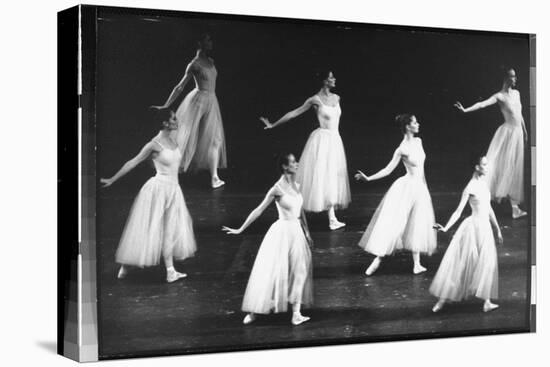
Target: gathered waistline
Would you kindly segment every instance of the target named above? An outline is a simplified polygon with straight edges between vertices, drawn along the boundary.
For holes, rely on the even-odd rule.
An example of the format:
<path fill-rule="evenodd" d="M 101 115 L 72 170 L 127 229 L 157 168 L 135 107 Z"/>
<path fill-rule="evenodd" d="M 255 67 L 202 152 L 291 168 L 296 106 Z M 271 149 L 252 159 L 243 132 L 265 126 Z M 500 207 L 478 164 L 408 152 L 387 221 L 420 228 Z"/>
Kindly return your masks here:
<path fill-rule="evenodd" d="M 172 175 L 166 174 L 158 173 L 152 177 L 159 181 L 166 182 L 166 183 L 179 184 L 177 175 Z"/>
<path fill-rule="evenodd" d="M 193 89 L 198 92 L 210 94 L 214 94 L 215 96 L 215 90 L 206 90 L 197 88 Z"/>

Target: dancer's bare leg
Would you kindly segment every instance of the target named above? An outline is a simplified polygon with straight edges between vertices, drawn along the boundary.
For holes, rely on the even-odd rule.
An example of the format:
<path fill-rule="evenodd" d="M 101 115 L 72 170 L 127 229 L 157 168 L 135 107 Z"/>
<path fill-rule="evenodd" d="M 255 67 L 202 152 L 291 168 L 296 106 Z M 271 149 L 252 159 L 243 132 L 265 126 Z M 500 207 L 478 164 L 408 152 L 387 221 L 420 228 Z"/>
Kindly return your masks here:
<path fill-rule="evenodd" d="M 304 316 L 302 315 L 300 310 L 301 308 L 301 304 L 299 303 L 294 303 L 292 306 L 293 313 L 292 317 L 291 322 L 294 325 L 298 325 L 311 319 L 309 318 L 311 317 Z"/>
<path fill-rule="evenodd" d="M 445 303 L 445 300 L 441 299 L 439 299 L 437 303 L 433 306 L 432 311 L 435 313 L 441 310 L 443 307 Z"/>
<path fill-rule="evenodd" d="M 339 221 L 338 220 L 335 215 L 334 205 L 333 207 L 330 207 L 328 211 L 329 227 L 331 230 L 335 230 L 344 227 L 346 224 Z"/>
<path fill-rule="evenodd" d="M 413 252 L 412 254 L 414 266 L 413 269 L 413 273 L 415 274 L 419 274 L 426 271 L 427 269 L 421 265 L 420 260 L 420 253 L 418 252 Z"/>
<path fill-rule="evenodd" d="M 122 279 L 126 277 L 128 273 L 128 267 L 125 265 L 121 265 L 121 266 L 117 275 L 117 276 L 118 279 Z"/>
<path fill-rule="evenodd" d="M 217 188 L 222 186 L 226 183 L 219 178 L 218 174 L 219 156 L 219 151 L 221 147 L 219 143 L 216 143 L 210 147 L 209 152 L 209 158 L 211 178 L 211 184 L 212 188 Z"/>

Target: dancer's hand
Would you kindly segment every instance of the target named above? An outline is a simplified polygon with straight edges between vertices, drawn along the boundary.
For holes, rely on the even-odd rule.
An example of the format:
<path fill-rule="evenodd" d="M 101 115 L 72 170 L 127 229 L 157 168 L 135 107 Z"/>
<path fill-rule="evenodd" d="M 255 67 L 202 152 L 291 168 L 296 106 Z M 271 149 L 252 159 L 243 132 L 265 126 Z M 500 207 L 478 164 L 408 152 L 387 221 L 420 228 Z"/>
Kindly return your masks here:
<path fill-rule="evenodd" d="M 273 126 L 274 125 L 270 123 L 268 119 L 264 117 L 261 117 L 259 118 L 265 125 L 264 129 L 271 129 Z"/>
<path fill-rule="evenodd" d="M 115 182 L 111 179 L 100 178 L 100 183 L 103 185 L 100 187 L 105 188 L 110 186 Z"/>
<path fill-rule="evenodd" d="M 222 226 L 222 231 L 226 232 L 228 234 L 238 234 L 242 233 L 242 230 L 240 229 L 234 229 L 226 226 Z"/>
<path fill-rule="evenodd" d="M 457 101 L 456 103 L 455 101 L 454 107 L 458 109 L 460 111 L 464 113 L 465 111 L 465 109 L 461 103 Z"/>
<path fill-rule="evenodd" d="M 362 180 L 366 182 L 370 181 L 369 180 L 368 176 L 361 171 L 359 169 L 356 174 L 354 176 L 357 181 L 361 181 Z"/>
<path fill-rule="evenodd" d="M 439 223 L 435 223 L 437 224 L 433 225 L 433 229 L 438 230 L 436 231 L 446 232 L 445 228 L 440 224 Z"/>
<path fill-rule="evenodd" d="M 497 238 L 498 244 L 502 245 L 503 243 L 503 239 L 501 231 L 499 230 L 497 234 Z"/>

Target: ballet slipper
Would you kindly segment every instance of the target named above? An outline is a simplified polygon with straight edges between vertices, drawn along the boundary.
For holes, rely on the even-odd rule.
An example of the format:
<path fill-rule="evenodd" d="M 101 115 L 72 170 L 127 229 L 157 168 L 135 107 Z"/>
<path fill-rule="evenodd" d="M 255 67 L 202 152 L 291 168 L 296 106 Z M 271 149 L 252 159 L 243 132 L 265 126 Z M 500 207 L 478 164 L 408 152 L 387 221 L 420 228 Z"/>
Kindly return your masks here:
<path fill-rule="evenodd" d="M 420 264 L 417 265 L 415 265 L 413 269 L 413 273 L 416 275 L 424 272 L 428 270 Z"/>
<path fill-rule="evenodd" d="M 527 212 L 522 210 L 518 208 L 514 208 L 512 212 L 512 217 L 513 219 L 517 219 L 523 217 L 527 215 Z"/>
<path fill-rule="evenodd" d="M 255 321 L 256 317 L 253 313 L 249 313 L 244 317 L 243 322 L 244 325 L 247 325 Z"/>
<path fill-rule="evenodd" d="M 371 276 L 378 268 L 380 264 L 381 261 L 377 258 L 372 261 L 372 262 L 365 272 L 365 273 L 367 276 Z"/>
<path fill-rule="evenodd" d="M 483 312 L 489 312 L 494 310 L 498 308 L 499 306 L 499 305 L 489 302 L 491 301 L 486 301 L 483 306 Z"/>
<path fill-rule="evenodd" d="M 336 230 L 346 226 L 346 224 L 337 220 L 331 220 L 329 224 L 330 231 L 331 230 Z"/>
<path fill-rule="evenodd" d="M 172 283 L 182 278 L 188 277 L 186 273 L 182 273 L 175 271 L 171 271 L 167 273 L 166 281 L 169 283 Z"/>
<path fill-rule="evenodd" d="M 433 306 L 432 311 L 432 312 L 436 313 L 440 311 L 443 307 L 444 305 L 444 301 L 439 301 Z"/>
<path fill-rule="evenodd" d="M 124 279 L 128 275 L 128 271 L 126 267 L 123 265 L 122 265 L 119 270 L 117 276 L 118 279 Z"/>
<path fill-rule="evenodd" d="M 220 187 L 226 184 L 225 183 L 223 180 L 222 180 L 216 177 L 217 178 L 213 178 L 211 184 L 212 188 L 215 189 Z"/>
<path fill-rule="evenodd" d="M 299 313 L 294 313 L 292 317 L 291 323 L 296 326 L 297 325 L 299 325 L 310 320 L 310 317 L 304 316 Z"/>

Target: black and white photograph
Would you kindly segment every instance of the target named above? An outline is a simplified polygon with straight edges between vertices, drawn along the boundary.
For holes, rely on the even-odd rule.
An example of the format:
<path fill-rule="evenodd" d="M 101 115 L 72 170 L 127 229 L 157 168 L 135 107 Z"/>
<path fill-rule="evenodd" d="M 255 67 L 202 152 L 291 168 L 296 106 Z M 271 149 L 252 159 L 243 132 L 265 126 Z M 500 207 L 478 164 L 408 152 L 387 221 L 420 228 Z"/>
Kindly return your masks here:
<path fill-rule="evenodd" d="M 97 330 L 99 359 L 474 335 L 531 331 L 530 274 L 532 206 L 530 145 L 532 137 L 530 82 L 533 37 L 528 34 L 505 33 L 147 10 L 93 7 L 96 61 L 93 73 L 96 161 Z"/>
<path fill-rule="evenodd" d="M 2 196 L 4 245 L 2 335 L 4 364 L 60 365 L 78 362 L 98 362 L 124 366 L 137 364 L 219 366 L 339 365 L 343 364 L 431 366 L 498 365 L 541 365 L 548 328 L 546 312 L 545 162 L 548 29 L 542 6 L 530 0 L 445 3 L 415 1 L 312 3 L 283 0 L 275 3 L 207 0 L 196 2 L 112 0 L 86 5 L 58 0 L 50 3 L 9 4 L 2 26 L 5 93 Z"/>

